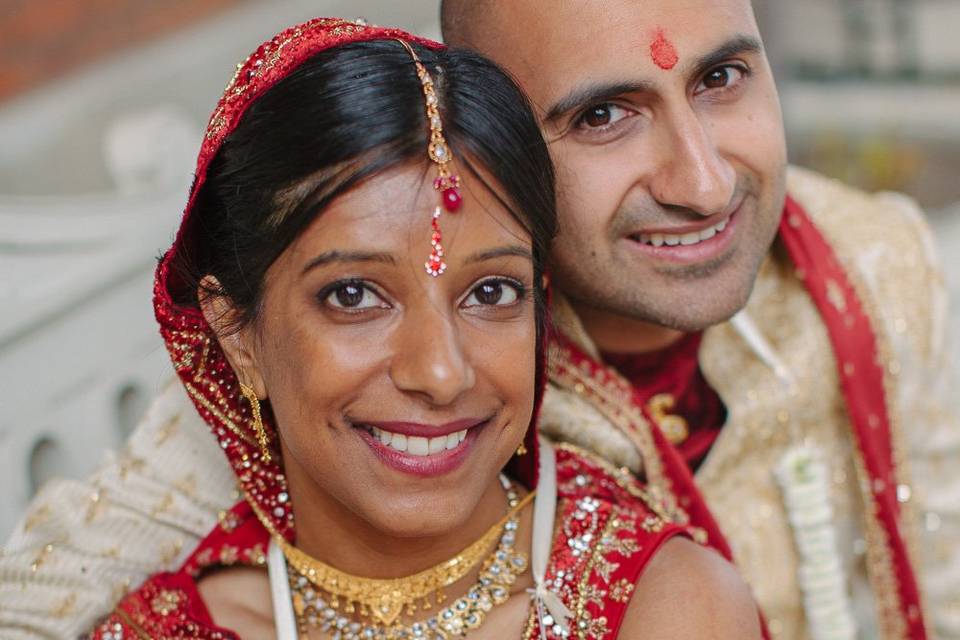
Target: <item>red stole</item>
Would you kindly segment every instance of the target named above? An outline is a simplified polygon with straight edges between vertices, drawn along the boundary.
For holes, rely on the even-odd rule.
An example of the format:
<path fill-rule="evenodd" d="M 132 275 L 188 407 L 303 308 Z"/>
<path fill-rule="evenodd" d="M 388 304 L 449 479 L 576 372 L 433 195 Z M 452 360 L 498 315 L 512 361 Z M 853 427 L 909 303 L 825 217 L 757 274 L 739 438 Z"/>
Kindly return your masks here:
<path fill-rule="evenodd" d="M 880 593 L 876 575 L 871 577 L 878 601 L 888 595 L 896 600 L 887 609 L 881 607 L 881 626 L 887 635 L 915 640 L 926 638 L 919 587 L 909 556 L 905 533 L 901 528 L 901 506 L 897 498 L 898 482 L 884 368 L 881 360 L 879 327 L 874 327 L 854 286 L 829 244 L 799 204 L 788 197 L 780 227 L 780 236 L 828 331 L 836 359 L 843 393 L 858 455 L 866 509 L 868 545 L 878 547 L 876 561 L 892 565 L 894 588 L 890 594 Z M 877 525 L 882 531 L 870 532 Z"/>

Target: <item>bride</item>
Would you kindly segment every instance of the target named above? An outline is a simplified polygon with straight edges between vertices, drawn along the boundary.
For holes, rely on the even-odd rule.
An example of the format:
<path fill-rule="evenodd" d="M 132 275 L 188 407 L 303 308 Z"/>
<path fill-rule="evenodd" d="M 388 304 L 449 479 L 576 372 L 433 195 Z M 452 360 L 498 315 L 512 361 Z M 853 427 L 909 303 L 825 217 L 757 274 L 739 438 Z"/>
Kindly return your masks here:
<path fill-rule="evenodd" d="M 554 638 L 747 638 L 760 636 L 759 616 L 744 584 L 719 556 L 693 542 L 698 533 L 676 522 L 669 508 L 629 475 L 584 452 L 538 439 L 533 426 L 543 383 L 545 318 L 544 259 L 555 228 L 552 167 L 532 113 L 516 86 L 489 61 L 400 32 L 336 19 L 318 19 L 285 31 L 259 48 L 240 66 L 209 122 L 180 232 L 156 271 L 155 309 L 175 370 L 235 472 L 242 497 L 176 572 L 153 575 L 92 631 L 93 638 Z"/>

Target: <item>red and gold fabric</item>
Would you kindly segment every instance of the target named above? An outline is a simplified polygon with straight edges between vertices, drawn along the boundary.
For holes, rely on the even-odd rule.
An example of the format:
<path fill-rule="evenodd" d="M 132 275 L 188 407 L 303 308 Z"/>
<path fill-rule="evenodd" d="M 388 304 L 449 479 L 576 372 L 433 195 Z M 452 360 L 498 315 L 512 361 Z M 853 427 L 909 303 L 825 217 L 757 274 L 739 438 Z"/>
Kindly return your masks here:
<path fill-rule="evenodd" d="M 557 451 L 558 506 L 554 540 L 546 575 L 547 583 L 576 617 L 571 637 L 583 640 L 613 640 L 621 627 L 635 584 L 654 555 L 671 537 L 692 535 L 689 529 L 671 521 L 661 502 L 649 495 L 632 474 L 614 468 L 588 452 L 561 446 Z M 116 638 L 226 640 L 238 640 L 238 633 L 216 626 L 196 587 L 196 579 L 210 568 L 241 565 L 264 568 L 270 535 L 246 500 L 227 512 L 213 532 L 206 537 L 177 572 L 157 574 L 122 600 L 113 613 L 96 627 L 91 638 L 106 640 Z M 551 640 L 562 637 L 551 627 L 542 630 L 532 604 L 523 638 Z"/>

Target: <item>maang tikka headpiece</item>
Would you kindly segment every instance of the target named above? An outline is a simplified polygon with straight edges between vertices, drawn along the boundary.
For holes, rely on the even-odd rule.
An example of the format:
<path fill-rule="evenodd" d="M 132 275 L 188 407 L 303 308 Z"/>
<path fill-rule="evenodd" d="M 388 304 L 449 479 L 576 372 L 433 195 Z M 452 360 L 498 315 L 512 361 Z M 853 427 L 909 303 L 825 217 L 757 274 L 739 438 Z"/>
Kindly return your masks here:
<path fill-rule="evenodd" d="M 434 188 L 441 193 L 442 206 L 436 206 L 431 221 L 432 232 L 431 239 L 431 251 L 428 259 L 424 266 L 429 275 L 436 277 L 442 274 L 446 269 L 439 219 L 443 209 L 452 214 L 459 210 L 462 204 L 462 198 L 459 190 L 460 184 L 459 176 L 450 173 L 449 163 L 452 158 L 451 153 L 443 134 L 443 128 L 438 106 L 438 100 L 432 78 L 414 50 L 406 41 L 398 40 L 412 57 L 422 86 L 426 105 L 426 113 L 430 129 L 430 141 L 428 147 L 429 158 L 437 165 L 437 177 L 434 182 Z"/>

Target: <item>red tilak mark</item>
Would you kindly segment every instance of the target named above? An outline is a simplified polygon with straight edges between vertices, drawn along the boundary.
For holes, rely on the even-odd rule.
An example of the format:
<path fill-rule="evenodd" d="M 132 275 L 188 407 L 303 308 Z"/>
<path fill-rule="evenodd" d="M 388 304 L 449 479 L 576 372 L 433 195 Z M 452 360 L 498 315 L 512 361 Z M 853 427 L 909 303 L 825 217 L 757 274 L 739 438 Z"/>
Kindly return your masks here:
<path fill-rule="evenodd" d="M 666 37 L 663 30 L 658 30 L 655 40 L 651 43 L 650 48 L 651 58 L 656 65 L 664 70 L 670 70 L 674 68 L 678 62 L 679 58 L 675 47 Z"/>

